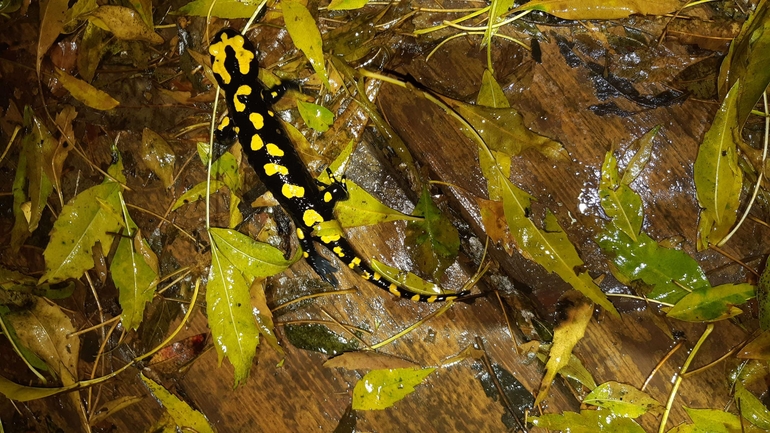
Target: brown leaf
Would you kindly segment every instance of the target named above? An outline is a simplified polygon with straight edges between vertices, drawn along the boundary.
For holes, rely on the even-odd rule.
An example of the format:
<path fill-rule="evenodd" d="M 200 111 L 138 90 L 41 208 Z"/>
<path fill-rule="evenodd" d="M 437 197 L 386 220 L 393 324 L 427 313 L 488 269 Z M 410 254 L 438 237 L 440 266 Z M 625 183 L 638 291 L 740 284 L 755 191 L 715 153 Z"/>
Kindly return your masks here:
<path fill-rule="evenodd" d="M 389 355 L 367 351 L 365 352 L 347 352 L 326 361 L 323 365 L 328 368 L 344 368 L 348 370 L 375 370 L 420 367 L 416 363 Z"/>

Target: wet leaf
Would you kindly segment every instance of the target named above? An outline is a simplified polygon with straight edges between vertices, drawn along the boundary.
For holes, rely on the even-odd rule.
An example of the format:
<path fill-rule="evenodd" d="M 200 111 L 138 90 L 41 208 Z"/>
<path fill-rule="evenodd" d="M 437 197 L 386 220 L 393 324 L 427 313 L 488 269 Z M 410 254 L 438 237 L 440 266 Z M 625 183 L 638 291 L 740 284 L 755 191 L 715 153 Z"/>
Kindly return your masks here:
<path fill-rule="evenodd" d="M 727 94 L 732 92 L 732 88 L 740 81 L 741 85 L 737 92 L 735 106 L 736 127 L 740 129 L 745 123 L 750 113 L 770 82 L 770 59 L 767 55 L 770 50 L 770 8 L 765 0 L 761 0 L 757 6 L 755 11 L 743 25 L 739 34 L 731 44 L 728 54 L 721 66 L 718 80 L 720 97 L 727 100 Z"/>
<path fill-rule="evenodd" d="M 737 218 L 742 181 L 742 173 L 738 165 L 738 155 L 735 143 L 740 140 L 737 119 L 737 97 L 740 92 L 740 83 L 736 82 L 732 90 L 728 93 L 711 126 L 704 136 L 694 166 L 694 178 L 698 201 L 701 207 L 698 229 L 697 250 L 707 249 L 709 243 L 717 244 L 726 236 Z"/>
<path fill-rule="evenodd" d="M 245 3 L 238 0 L 195 0 L 178 9 L 177 13 L 183 15 L 205 17 L 210 13 L 212 17 L 216 17 L 226 19 L 249 18 L 253 15 L 257 8 L 259 2 Z M 214 5 L 212 9 L 212 2 Z"/>
<path fill-rule="evenodd" d="M 662 247 L 645 233 L 640 233 L 635 242 L 612 223 L 606 225 L 596 240 L 604 252 L 611 258 L 613 266 L 611 270 L 614 276 L 622 283 L 629 286 L 637 286 L 636 282 L 643 282 L 641 292 L 652 300 L 675 304 L 691 290 L 711 287 L 710 283 L 697 261 L 682 250 Z"/>
<path fill-rule="evenodd" d="M 154 28 L 153 18 L 152 13 L 152 4 L 151 0 L 129 0 L 129 2 L 133 8 L 139 15 L 146 26 L 151 29 Z"/>
<path fill-rule="evenodd" d="M 760 328 L 764 331 L 770 330 L 770 256 L 766 260 L 765 267 L 758 282 L 756 295 Z"/>
<path fill-rule="evenodd" d="M 514 374 L 499 364 L 491 364 L 494 381 L 489 371 L 485 369 L 484 373 L 478 376 L 484 389 L 485 394 L 495 401 L 500 400 L 502 393 L 507 401 L 505 404 L 511 409 L 516 417 L 521 420 L 525 418 L 527 411 L 532 411 L 535 398 L 525 386 L 518 380 Z M 514 420 L 508 420 L 507 414 L 502 416 L 502 421 L 516 432 L 515 426 L 520 425 Z"/>
<path fill-rule="evenodd" d="M 410 272 L 401 271 L 398 269 L 384 264 L 377 260 L 373 259 L 369 261 L 372 269 L 383 276 L 387 280 L 411 291 L 423 295 L 452 294 L 452 292 L 448 292 L 442 289 L 439 285 L 425 280 Z"/>
<path fill-rule="evenodd" d="M 735 398 L 739 405 L 740 411 L 742 416 L 757 427 L 766 430 L 770 430 L 770 413 L 763 403 L 755 395 L 750 392 L 741 384 L 736 384 L 735 393 Z"/>
<path fill-rule="evenodd" d="M 649 396 L 647 393 L 643 392 L 632 386 L 618 382 L 610 381 L 601 384 L 583 399 L 583 403 L 608 409 L 615 415 L 630 418 L 636 418 L 648 412 L 657 412 L 663 409 L 661 403 Z"/>
<path fill-rule="evenodd" d="M 205 351 L 208 334 L 202 333 L 196 334 L 175 342 L 170 345 L 163 348 L 150 358 L 146 367 L 156 372 L 159 371 L 166 374 L 171 374 L 186 367 Z"/>
<path fill-rule="evenodd" d="M 45 385 L 48 381 L 36 370 L 45 371 L 49 371 L 48 365 L 35 353 L 20 342 L 12 321 L 7 320 L 6 316 L 10 313 L 10 309 L 4 305 L 0 305 L 0 328 L 13 347 L 14 352 L 25 360 L 28 366 Z"/>
<path fill-rule="evenodd" d="M 452 264 L 458 253 L 460 245 L 459 232 L 435 204 L 432 199 L 429 191 L 426 186 L 413 212 L 414 216 L 423 217 L 423 219 L 410 222 L 407 227 L 406 244 L 417 246 L 411 251 L 418 268 L 424 272 L 429 274 L 436 280 L 440 280 L 443 276 L 446 269 Z"/>
<path fill-rule="evenodd" d="M 658 125 L 647 132 L 638 140 L 636 142 L 639 148 L 629 161 L 621 179 L 621 184 L 630 185 L 642 172 L 651 158 L 653 141 L 657 134 L 660 130 L 662 126 Z"/>
<path fill-rule="evenodd" d="M 514 9 L 514 12 L 527 10 L 542 11 L 563 19 L 576 20 L 611 19 L 627 18 L 631 15 L 664 15 L 678 10 L 685 4 L 677 0 L 581 0 L 577 1 L 563 0 L 543 0 L 539 1 L 532 1 Z"/>
<path fill-rule="evenodd" d="M 637 242 L 637 236 L 641 229 L 643 221 L 643 206 L 641 197 L 637 194 L 625 183 L 620 183 L 616 158 L 611 150 L 606 155 L 602 168 L 599 192 L 602 208 L 607 216 L 612 219 L 612 223 L 635 242 Z"/>
<path fill-rule="evenodd" d="M 352 181 L 346 180 L 349 196 L 348 200 L 338 202 L 335 207 L 335 213 L 340 224 L 345 228 L 370 225 L 386 222 L 402 220 L 413 221 L 419 219 L 409 215 L 404 214 L 385 205 Z"/>
<path fill-rule="evenodd" d="M 40 4 L 40 31 L 37 48 L 36 69 L 38 79 L 40 76 L 40 68 L 42 60 L 48 50 L 59 36 L 63 29 L 65 16 L 68 6 L 68 0 L 46 0 Z"/>
<path fill-rule="evenodd" d="M 694 424 L 683 424 L 669 431 L 669 433 L 739 433 L 743 431 L 741 420 L 738 416 L 724 411 L 708 409 L 695 409 L 683 407 L 692 420 Z"/>
<path fill-rule="evenodd" d="M 193 409 L 186 403 L 152 380 L 140 373 L 140 377 L 152 394 L 166 410 L 181 430 L 189 430 L 201 433 L 213 433 L 214 430 L 206 418 L 203 414 Z"/>
<path fill-rule="evenodd" d="M 120 185 L 107 179 L 105 183 L 92 187 L 79 194 L 65 206 L 54 224 L 50 240 L 44 252 L 46 267 L 46 271 L 38 283 L 48 282 L 55 283 L 70 278 L 78 278 L 94 266 L 92 249 L 96 242 L 100 242 L 103 251 L 109 251 L 115 234 L 120 231 L 122 223 L 120 209 Z"/>
<path fill-rule="evenodd" d="M 279 356 L 284 357 L 284 350 L 280 345 L 277 337 L 275 333 L 275 327 L 272 312 L 268 306 L 265 291 L 265 279 L 258 278 L 253 281 L 250 290 L 250 297 L 256 322 L 260 333 L 268 344 L 277 352 Z M 298 250 L 298 257 L 301 257 L 301 253 Z"/>
<path fill-rule="evenodd" d="M 344 352 L 357 350 L 359 345 L 357 340 L 349 340 L 342 336 L 332 331 L 326 326 L 319 324 L 301 324 L 297 325 L 289 324 L 284 327 L 285 335 L 289 342 L 296 347 L 301 349 L 314 351 L 333 356 L 338 355 Z"/>
<path fill-rule="evenodd" d="M 565 311 L 563 312 L 565 319 L 554 328 L 554 338 L 545 367 L 545 372 L 539 387 L 534 406 L 538 406 L 547 396 L 550 387 L 558 372 L 567 364 L 575 346 L 583 337 L 587 326 L 591 319 L 593 312 L 593 304 L 574 292 L 568 292 L 559 302 Z"/>
<path fill-rule="evenodd" d="M 589 390 L 595 389 L 597 385 L 592 375 L 575 355 L 571 354 L 566 365 L 561 368 L 559 372 L 560 376 L 573 380 Z M 539 360 L 545 364 L 551 347 L 551 343 L 542 343 L 532 344 L 535 342 L 529 342 L 519 346 L 522 351 L 533 351 Z"/>
<path fill-rule="evenodd" d="M 554 215 L 550 211 L 546 214 L 543 230 L 539 229 L 527 215 L 530 204 L 530 197 L 514 185 L 506 178 L 501 177 L 499 181 L 502 186 L 503 205 L 506 219 L 510 230 L 516 240 L 518 249 L 524 257 L 534 261 L 544 267 L 547 271 L 556 273 L 566 282 L 612 314 L 619 318 L 619 314 L 601 290 L 593 281 L 588 273 L 584 272 L 577 274 L 574 270 L 581 267 L 583 263 L 574 247 L 569 241 L 566 235 L 559 225 Z"/>
<path fill-rule="evenodd" d="M 758 336 L 747 343 L 736 356 L 743 359 L 770 360 L 770 332 L 766 331 L 762 331 Z"/>
<path fill-rule="evenodd" d="M 89 83 L 92 81 L 100 61 L 106 52 L 108 44 L 106 36 L 109 34 L 90 22 L 88 22 L 83 33 L 80 48 L 78 51 L 77 64 L 77 68 L 80 75 L 83 80 Z"/>
<path fill-rule="evenodd" d="M 667 316 L 676 319 L 695 322 L 723 320 L 734 316 L 743 312 L 735 306 L 741 305 L 754 296 L 755 292 L 754 286 L 746 283 L 740 284 L 725 284 L 713 287 L 696 289 L 681 299 L 667 312 Z"/>
<path fill-rule="evenodd" d="M 354 410 L 382 410 L 391 406 L 413 392 L 415 387 L 436 368 L 415 369 L 408 368 L 402 369 L 372 370 L 357 382 L 353 391 L 353 397 L 352 406 Z"/>
<path fill-rule="evenodd" d="M 599 410 L 583 410 L 579 413 L 571 412 L 564 412 L 561 414 L 547 414 L 536 417 L 530 418 L 531 422 L 536 426 L 541 428 L 562 431 L 567 431 L 571 433 L 593 433 L 597 432 L 628 433 L 643 433 L 646 431 L 632 419 L 615 416 L 608 410 L 601 409 Z"/>
<path fill-rule="evenodd" d="M 29 220 L 25 211 L 25 206 L 30 206 L 26 192 L 28 159 L 27 153 L 23 148 L 19 155 L 16 172 L 12 186 L 13 200 L 13 204 L 14 224 L 11 230 L 11 239 L 10 246 L 12 252 L 17 253 L 26 240 L 30 235 L 29 224 Z"/>
<path fill-rule="evenodd" d="M 72 147 L 70 143 L 74 143 L 76 140 L 74 136 L 73 122 L 78 114 L 74 107 L 67 105 L 57 114 L 55 122 L 58 128 L 62 131 L 64 136 L 59 140 L 58 144 L 54 141 L 50 146 L 43 146 L 43 160 L 47 162 L 44 166 L 44 170 L 51 181 L 54 187 L 59 193 L 60 199 L 62 203 L 64 202 L 62 194 L 61 179 L 64 163 Z"/>
<path fill-rule="evenodd" d="M 123 40 L 133 40 L 144 41 L 154 45 L 162 44 L 164 41 L 162 37 L 156 33 L 153 28 L 147 26 L 140 15 L 132 9 L 122 6 L 104 5 L 93 11 L 89 17 L 89 21 L 103 29 L 112 32 L 116 38 Z"/>
<path fill-rule="evenodd" d="M 124 409 L 142 401 L 146 397 L 142 396 L 123 396 L 113 400 L 107 401 L 97 409 L 89 421 L 89 425 L 94 426 L 105 420 L 110 416 Z"/>
<path fill-rule="evenodd" d="M 143 131 L 140 156 L 147 166 L 162 182 L 164 187 L 168 188 L 172 185 L 175 166 L 176 156 L 166 140 L 158 134 L 146 127 Z"/>
<path fill-rule="evenodd" d="M 217 351 L 220 365 L 225 356 L 233 366 L 235 387 L 245 381 L 248 376 L 258 343 L 259 331 L 253 318 L 249 290 L 249 285 L 242 273 L 220 250 L 212 236 L 211 263 L 206 294 L 208 322 Z"/>
<path fill-rule="evenodd" d="M 119 302 L 122 309 L 121 320 L 124 328 L 136 330 L 142 322 L 146 303 L 152 301 L 159 278 L 158 274 L 159 270 L 157 257 L 143 238 L 135 223 L 129 218 L 126 225 L 135 236 L 122 236 L 110 266 L 111 275 L 119 294 Z"/>
<path fill-rule="evenodd" d="M 505 219 L 503 203 L 500 201 L 493 201 L 475 197 L 480 213 L 484 227 L 484 231 L 491 240 L 502 246 L 508 255 L 512 255 L 514 250 L 514 240 L 509 230 Z"/>
<path fill-rule="evenodd" d="M 207 182 L 204 181 L 197 184 L 188 190 L 179 197 L 172 207 L 172 211 L 190 203 L 203 199 L 209 186 Z M 211 195 L 225 186 L 224 182 L 217 180 L 211 180 L 210 187 Z"/>
<path fill-rule="evenodd" d="M 323 365 L 328 368 L 343 368 L 349 370 L 365 370 L 402 369 L 417 368 L 420 366 L 415 363 L 401 358 L 386 354 L 369 351 L 361 351 L 357 352 L 347 352 L 330 359 L 326 361 Z"/>
<path fill-rule="evenodd" d="M 367 5 L 370 0 L 332 0 L 327 8 L 330 10 L 350 10 L 359 9 Z"/>
<path fill-rule="evenodd" d="M 262 278 L 274 275 L 284 271 L 295 262 L 301 258 L 301 254 L 299 250 L 292 260 L 286 260 L 282 251 L 268 244 L 255 241 L 251 238 L 241 233 L 231 229 L 211 228 L 210 232 L 213 240 L 222 255 L 239 270 L 251 278 Z"/>
<path fill-rule="evenodd" d="M 87 106 L 99 110 L 105 111 L 110 110 L 118 106 L 119 102 L 106 93 L 97 89 L 89 84 L 56 68 L 56 76 L 62 84 L 70 93 L 73 97 Z"/>
<path fill-rule="evenodd" d="M 319 132 L 326 132 L 334 122 L 334 114 L 326 108 L 317 104 L 297 100 L 297 105 L 300 116 L 309 127 Z"/>
<path fill-rule="evenodd" d="M 59 306 L 43 299 L 35 297 L 31 309 L 5 314 L 6 320 L 12 325 L 18 338 L 18 342 L 31 351 L 46 363 L 53 374 L 59 378 L 64 386 L 74 385 L 77 381 L 77 367 L 80 350 L 80 341 L 78 337 L 70 335 L 76 331 L 69 318 L 64 313 Z"/>
<path fill-rule="evenodd" d="M 493 74 L 489 69 L 485 69 L 482 78 L 481 87 L 475 103 L 480 106 L 484 106 L 494 108 L 509 108 L 510 105 L 500 86 L 495 79 Z"/>
<path fill-rule="evenodd" d="M 314 70 L 327 89 L 331 89 L 328 78 L 328 73 L 326 69 L 324 55 L 322 50 L 323 42 L 315 21 L 305 5 L 296 0 L 289 0 L 281 3 L 286 28 L 296 47 L 302 51 L 310 62 Z"/>
<path fill-rule="evenodd" d="M 503 153 L 510 156 L 514 156 L 529 148 L 533 148 L 552 161 L 566 161 L 569 157 L 562 144 L 532 131 L 525 126 L 523 118 L 519 112 L 512 108 L 493 108 L 477 105 L 466 104 L 455 100 L 444 98 L 443 100 L 455 109 L 479 134 L 491 150 Z"/>

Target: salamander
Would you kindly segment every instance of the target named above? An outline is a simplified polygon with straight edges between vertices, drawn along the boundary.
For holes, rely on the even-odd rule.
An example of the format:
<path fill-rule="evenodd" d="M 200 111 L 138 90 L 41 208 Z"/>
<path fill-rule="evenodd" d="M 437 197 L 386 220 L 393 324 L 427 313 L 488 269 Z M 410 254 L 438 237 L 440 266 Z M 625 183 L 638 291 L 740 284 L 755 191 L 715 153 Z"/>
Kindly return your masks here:
<path fill-rule="evenodd" d="M 387 280 L 360 258 L 341 234 L 314 236 L 313 229 L 317 224 L 334 220 L 333 209 L 336 202 L 348 198 L 345 180 L 332 177 L 332 183 L 321 189 L 301 160 L 271 106 L 287 91 L 283 84 L 269 89 L 258 78 L 259 67 L 256 52 L 251 42 L 236 31 L 226 28 L 215 35 L 209 48 L 213 73 L 220 87 L 224 92 L 228 108 L 228 117 L 224 118 L 218 129 L 233 128 L 251 165 L 260 179 L 294 221 L 299 242 L 306 260 L 318 275 L 330 282 L 336 281 L 331 274 L 336 270 L 326 259 L 317 252 L 314 241 L 321 244 L 332 252 L 343 262 L 365 279 L 395 296 L 421 302 L 437 302 L 453 300 L 468 293 L 424 295 L 416 293 Z"/>

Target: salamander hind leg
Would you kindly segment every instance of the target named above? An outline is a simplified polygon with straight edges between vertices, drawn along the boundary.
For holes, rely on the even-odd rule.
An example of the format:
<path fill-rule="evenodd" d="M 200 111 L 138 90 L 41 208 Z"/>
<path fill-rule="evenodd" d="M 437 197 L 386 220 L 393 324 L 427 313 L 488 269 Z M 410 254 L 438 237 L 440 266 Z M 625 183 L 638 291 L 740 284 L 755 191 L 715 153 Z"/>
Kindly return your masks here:
<path fill-rule="evenodd" d="M 335 177 L 329 168 L 327 168 L 327 173 L 332 182 L 328 185 L 324 185 L 324 189 L 320 192 L 325 205 L 332 209 L 338 201 L 344 201 L 348 199 L 349 195 L 346 182 L 346 179 L 344 175 L 339 179 Z"/>

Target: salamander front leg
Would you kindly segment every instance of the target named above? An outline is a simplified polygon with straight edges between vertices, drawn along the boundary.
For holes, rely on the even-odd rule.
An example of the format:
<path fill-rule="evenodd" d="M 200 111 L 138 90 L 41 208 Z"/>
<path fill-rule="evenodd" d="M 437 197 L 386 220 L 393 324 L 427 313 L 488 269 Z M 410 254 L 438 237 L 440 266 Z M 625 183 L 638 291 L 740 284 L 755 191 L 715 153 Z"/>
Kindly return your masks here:
<path fill-rule="evenodd" d="M 338 281 L 335 275 L 334 275 L 338 270 L 331 262 L 317 252 L 314 242 L 309 232 L 305 233 L 298 230 L 298 235 L 302 232 L 302 236 L 298 240 L 303 251 L 303 254 L 307 262 L 322 279 L 335 287 L 338 285 Z"/>

